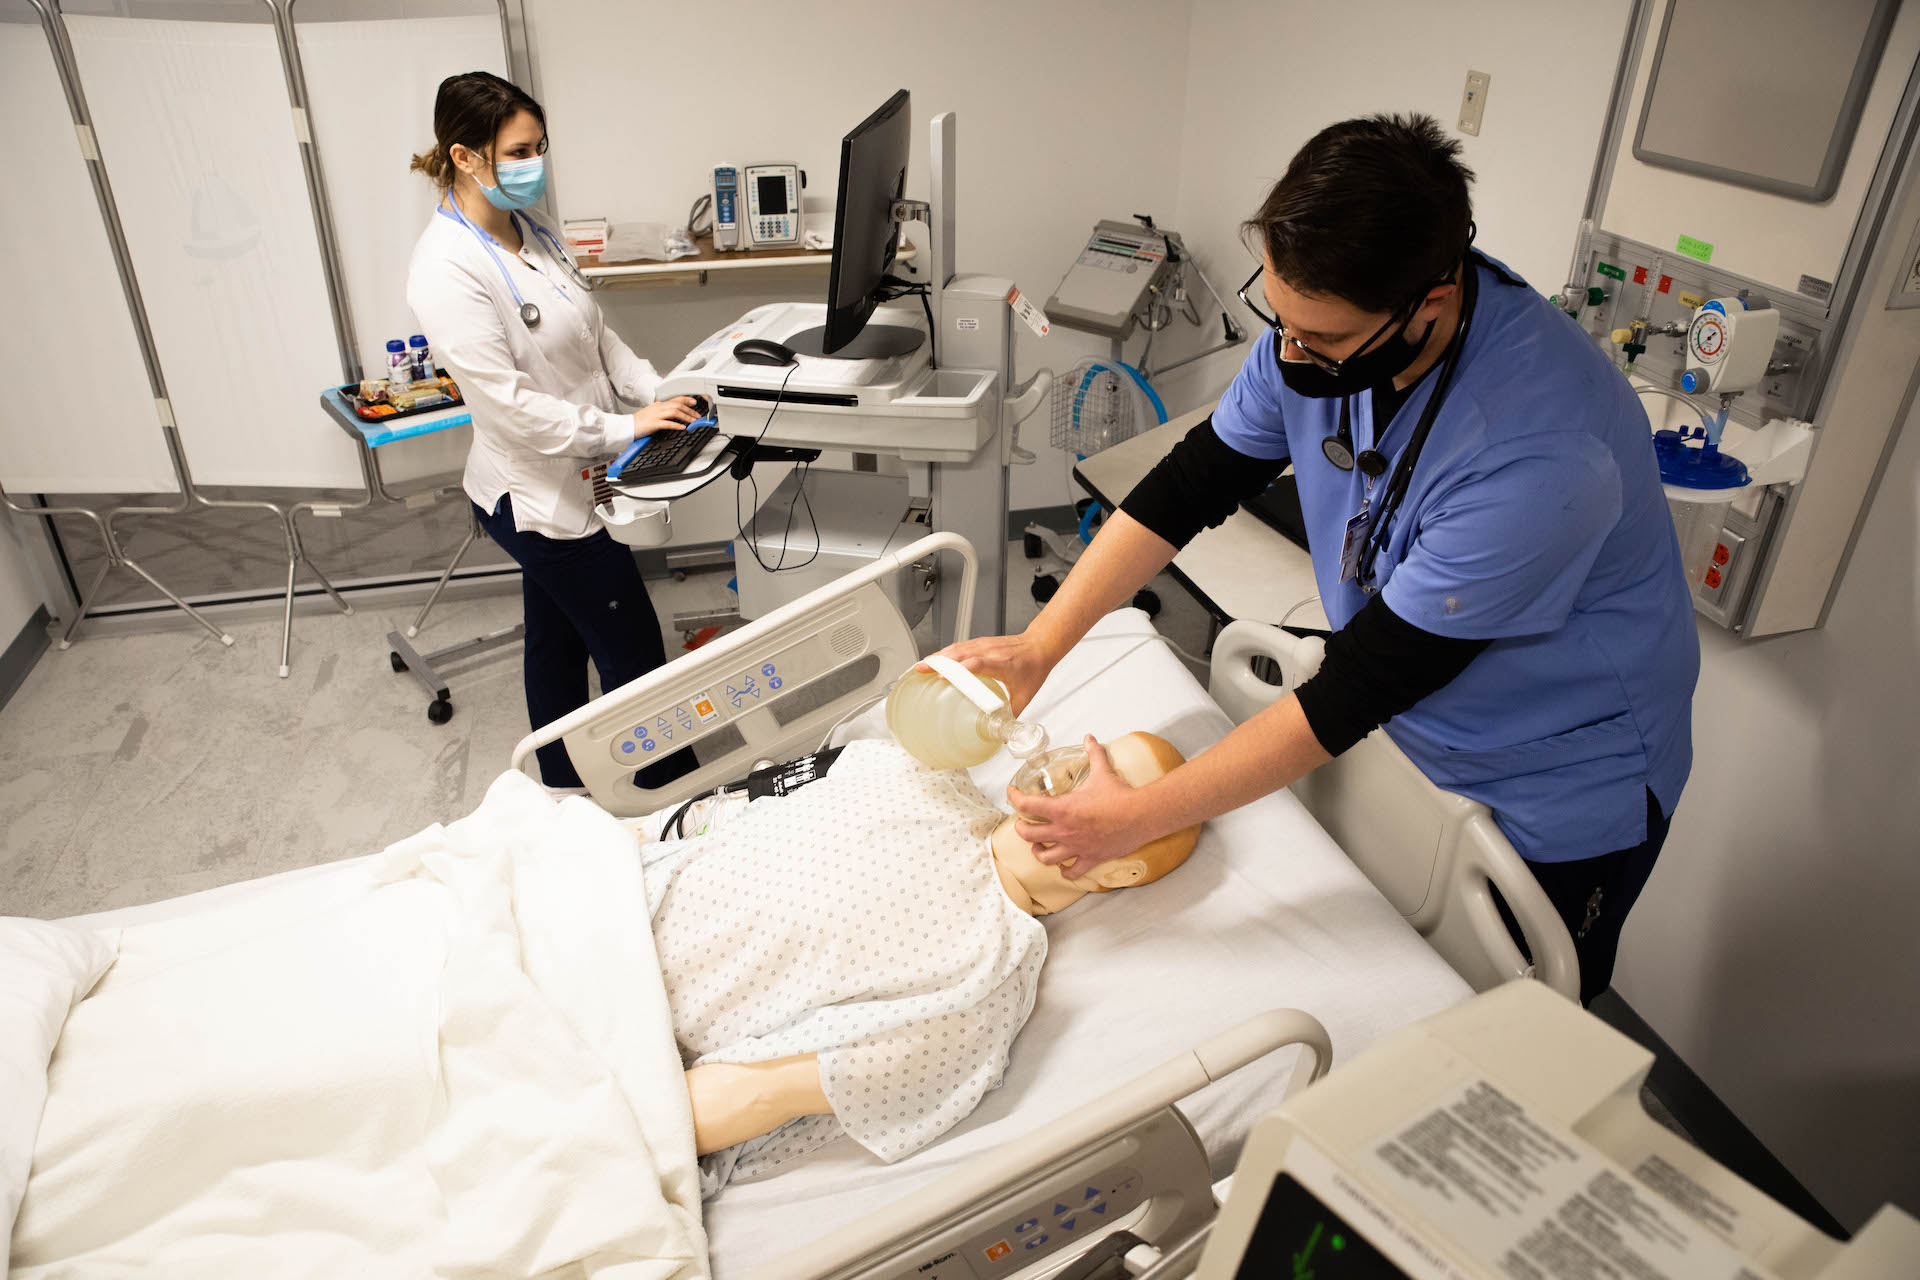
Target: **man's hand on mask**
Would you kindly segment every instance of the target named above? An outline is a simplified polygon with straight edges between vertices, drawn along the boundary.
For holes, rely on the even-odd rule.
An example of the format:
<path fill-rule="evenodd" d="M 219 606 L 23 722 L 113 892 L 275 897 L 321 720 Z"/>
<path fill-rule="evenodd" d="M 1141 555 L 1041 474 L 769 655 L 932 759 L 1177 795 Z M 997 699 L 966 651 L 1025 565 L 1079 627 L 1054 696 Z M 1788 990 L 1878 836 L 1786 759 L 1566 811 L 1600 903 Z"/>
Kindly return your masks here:
<path fill-rule="evenodd" d="M 1035 846 L 1036 859 L 1044 865 L 1058 866 L 1066 879 L 1077 880 L 1092 872 L 1099 864 L 1128 854 L 1150 841 L 1139 793 L 1116 772 L 1105 748 L 1090 735 L 1085 738 L 1089 769 L 1087 777 L 1069 794 L 1057 797 L 1035 796 L 1008 789 L 1008 797 L 1018 813 L 1040 820 L 1032 823 L 1015 817 L 1014 833 Z"/>

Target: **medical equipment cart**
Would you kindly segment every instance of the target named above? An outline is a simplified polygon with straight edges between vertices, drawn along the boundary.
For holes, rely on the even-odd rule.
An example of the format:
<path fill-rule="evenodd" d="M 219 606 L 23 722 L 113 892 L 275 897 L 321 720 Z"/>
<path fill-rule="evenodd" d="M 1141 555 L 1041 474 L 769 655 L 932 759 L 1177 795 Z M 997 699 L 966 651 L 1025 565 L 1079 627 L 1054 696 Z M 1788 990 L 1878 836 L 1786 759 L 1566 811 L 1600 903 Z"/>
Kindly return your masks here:
<path fill-rule="evenodd" d="M 523 640 L 525 632 L 524 622 L 423 654 L 411 644 L 464 556 L 483 531 L 468 502 L 468 532 L 406 632 L 392 631 L 387 634 L 390 664 L 396 673 L 411 672 L 430 698 L 426 713 L 431 722 L 442 725 L 453 717 L 449 684 L 439 673 L 439 666 Z M 403 497 L 389 491 L 381 474 L 377 450 L 382 446 L 471 424 L 471 413 L 462 405 L 382 422 L 361 420 L 337 388 L 330 388 L 321 395 L 322 408 L 344 429 L 360 451 L 369 491 L 360 503 L 329 509 L 328 515 L 369 506 L 374 500 L 415 505 L 453 493 L 465 494 L 457 484 Z"/>

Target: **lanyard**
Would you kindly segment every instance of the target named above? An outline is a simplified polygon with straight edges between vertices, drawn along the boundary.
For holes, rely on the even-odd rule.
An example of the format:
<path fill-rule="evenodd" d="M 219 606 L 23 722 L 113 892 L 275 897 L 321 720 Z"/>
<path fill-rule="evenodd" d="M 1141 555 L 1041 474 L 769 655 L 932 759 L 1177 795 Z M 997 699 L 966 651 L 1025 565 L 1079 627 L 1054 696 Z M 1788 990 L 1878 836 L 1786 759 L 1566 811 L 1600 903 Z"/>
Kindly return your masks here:
<path fill-rule="evenodd" d="M 1413 471 L 1447 394 L 1465 346 L 1477 300 L 1478 282 L 1474 256 L 1465 257 L 1462 268 L 1464 295 L 1460 321 L 1444 355 L 1436 384 L 1406 447 L 1394 468 L 1381 504 L 1364 526 L 1364 540 L 1353 548 L 1354 579 L 1365 595 L 1375 594 L 1374 563 L 1390 522 L 1410 486 Z M 1371 504 L 1370 496 L 1359 514 L 1364 515 Z M 1367 487 L 1371 490 L 1375 476 L 1369 474 Z M 1357 525 L 1359 515 L 1349 525 Z M 1343 419 L 1347 409 L 1343 401 Z"/>
<path fill-rule="evenodd" d="M 436 208 L 439 214 L 463 224 L 481 244 L 501 274 L 513 298 L 520 316 L 530 329 L 540 323 L 540 309 L 525 300 L 495 248 L 493 238 L 480 230 L 458 207 L 457 203 L 450 199 Z M 530 231 L 549 248 L 550 256 L 565 264 L 583 288 L 590 291 L 591 285 L 579 272 L 552 234 L 532 219 L 522 220 L 516 211 L 509 217 L 521 231 L 524 241 Z M 571 298 L 557 280 L 548 278 L 548 282 L 564 300 L 571 302 Z"/>

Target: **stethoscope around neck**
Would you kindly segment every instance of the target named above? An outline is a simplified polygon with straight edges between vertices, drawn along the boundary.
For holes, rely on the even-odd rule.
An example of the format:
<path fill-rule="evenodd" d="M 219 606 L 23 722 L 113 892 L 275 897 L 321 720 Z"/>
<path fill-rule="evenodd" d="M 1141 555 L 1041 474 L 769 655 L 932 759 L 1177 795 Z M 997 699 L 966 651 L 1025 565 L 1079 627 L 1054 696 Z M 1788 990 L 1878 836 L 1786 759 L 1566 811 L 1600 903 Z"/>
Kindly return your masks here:
<path fill-rule="evenodd" d="M 538 306 L 524 298 L 495 248 L 493 239 L 474 224 L 459 208 L 457 201 L 450 194 L 437 209 L 438 213 L 465 226 L 481 244 L 501 274 L 517 307 L 518 315 L 529 330 L 537 329 L 542 319 Z M 591 292 L 592 284 L 578 269 L 557 239 L 545 228 L 531 218 L 521 219 L 517 210 L 508 215 L 521 230 L 524 239 L 530 231 L 550 249 L 550 256 L 563 265 L 583 291 Z M 570 297 L 557 280 L 548 280 L 561 297 L 571 301 Z"/>
<path fill-rule="evenodd" d="M 1409 440 L 1393 470 L 1383 500 L 1370 521 L 1356 567 L 1355 580 L 1364 594 L 1371 596 L 1376 591 L 1374 565 L 1392 519 L 1410 487 L 1413 471 L 1446 397 L 1464 351 L 1476 307 L 1479 287 L 1472 253 L 1463 256 L 1463 303 L 1461 317 L 1440 363 L 1434 387 Z M 1343 398 L 1338 439 L 1347 450 L 1348 463 L 1341 470 L 1351 470 L 1356 464 L 1368 480 L 1368 488 L 1386 469 L 1385 457 L 1373 448 L 1361 452 L 1356 459 L 1351 451 L 1351 430 L 1348 400 Z M 1328 460 L 1339 467 L 1339 458 L 1323 444 Z"/>

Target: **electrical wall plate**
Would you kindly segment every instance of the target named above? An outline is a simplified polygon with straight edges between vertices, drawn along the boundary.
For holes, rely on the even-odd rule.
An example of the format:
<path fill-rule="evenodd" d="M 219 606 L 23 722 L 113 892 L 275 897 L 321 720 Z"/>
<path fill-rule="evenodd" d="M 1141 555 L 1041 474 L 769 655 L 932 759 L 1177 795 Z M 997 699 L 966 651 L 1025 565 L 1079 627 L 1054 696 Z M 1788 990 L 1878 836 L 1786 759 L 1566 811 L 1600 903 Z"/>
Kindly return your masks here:
<path fill-rule="evenodd" d="M 1920 307 L 1920 223 L 1916 223 L 1904 249 L 1904 270 L 1895 276 L 1892 291 L 1886 304 L 1888 309 L 1903 309 Z"/>
<path fill-rule="evenodd" d="M 1469 70 L 1466 78 L 1458 124 L 1460 131 L 1471 136 L 1479 136 L 1485 104 L 1491 78 L 1489 73 Z"/>

